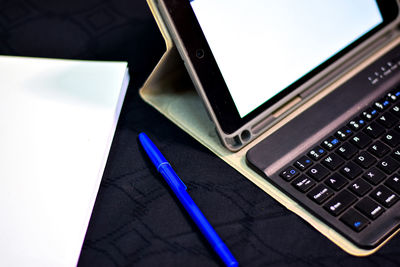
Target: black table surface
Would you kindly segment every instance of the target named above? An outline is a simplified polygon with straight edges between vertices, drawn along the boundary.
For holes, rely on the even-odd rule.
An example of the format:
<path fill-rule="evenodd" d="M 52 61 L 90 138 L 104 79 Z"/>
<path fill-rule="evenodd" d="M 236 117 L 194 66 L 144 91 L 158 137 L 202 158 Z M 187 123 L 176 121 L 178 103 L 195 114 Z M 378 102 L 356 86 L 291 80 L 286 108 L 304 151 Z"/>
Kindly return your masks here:
<path fill-rule="evenodd" d="M 129 63 L 131 80 L 121 114 L 78 264 L 84 266 L 224 266 L 185 212 L 163 179 L 155 170 L 138 144 L 138 133 L 144 131 L 153 139 L 187 185 L 189 193 L 242 266 L 400 266 L 400 235 L 394 238 L 374 255 L 362 258 L 348 255 L 303 220 L 289 211 L 205 148 L 143 101 L 138 94 L 139 89 L 164 52 L 164 43 L 145 0 L 96 0 L 74 1 L 26 0 L 0 0 L 0 54 L 8 55 L 97 60 L 123 60 Z"/>

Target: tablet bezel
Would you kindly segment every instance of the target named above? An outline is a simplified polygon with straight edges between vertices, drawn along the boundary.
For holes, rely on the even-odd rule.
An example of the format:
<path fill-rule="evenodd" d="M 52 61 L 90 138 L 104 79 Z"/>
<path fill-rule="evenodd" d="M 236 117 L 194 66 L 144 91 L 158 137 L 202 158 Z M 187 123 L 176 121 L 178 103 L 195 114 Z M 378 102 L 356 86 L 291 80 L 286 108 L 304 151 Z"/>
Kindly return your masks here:
<path fill-rule="evenodd" d="M 358 45 L 395 20 L 398 16 L 398 6 L 396 0 L 378 0 L 377 2 L 383 17 L 383 22 L 363 36 L 341 51 L 307 74 L 300 78 L 288 87 L 283 89 L 277 94 L 245 116 L 241 118 L 237 109 L 205 37 L 196 17 L 189 1 L 185 0 L 181 1 L 173 0 L 160 0 L 164 6 L 164 10 L 167 14 L 170 22 L 169 28 L 173 28 L 174 31 L 172 36 L 179 40 L 178 48 L 185 63 L 191 67 L 188 68 L 193 80 L 197 80 L 200 84 L 201 93 L 199 92 L 205 99 L 212 116 L 215 116 L 214 122 L 217 124 L 217 128 L 227 135 L 233 134 L 246 124 L 283 99 L 293 92 L 302 85 L 335 61 L 342 57 Z M 195 86 L 198 90 L 200 86 Z"/>

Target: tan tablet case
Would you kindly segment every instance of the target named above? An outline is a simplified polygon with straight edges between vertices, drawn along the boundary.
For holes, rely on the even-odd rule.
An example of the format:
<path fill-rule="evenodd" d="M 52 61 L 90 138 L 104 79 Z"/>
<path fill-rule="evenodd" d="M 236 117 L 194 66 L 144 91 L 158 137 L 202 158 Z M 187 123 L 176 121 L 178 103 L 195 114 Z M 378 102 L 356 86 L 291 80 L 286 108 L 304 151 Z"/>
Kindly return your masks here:
<path fill-rule="evenodd" d="M 333 242 L 349 254 L 360 256 L 366 256 L 375 252 L 383 245 L 371 250 L 367 250 L 357 247 L 337 232 L 311 214 L 250 168 L 246 163 L 245 155 L 250 148 L 273 132 L 334 89 L 381 55 L 399 43 L 400 39 L 394 40 L 390 45 L 350 72 L 339 80 L 322 91 L 318 95 L 245 147 L 237 152 L 231 152 L 220 143 L 213 124 L 207 114 L 202 102 L 189 78 L 183 63 L 158 10 L 154 0 L 147 0 L 149 6 L 164 38 L 166 43 L 166 51 L 140 91 L 141 97 L 165 116 L 238 171 L 244 176 L 288 209 L 302 218 Z M 385 241 L 386 244 L 398 231 Z"/>

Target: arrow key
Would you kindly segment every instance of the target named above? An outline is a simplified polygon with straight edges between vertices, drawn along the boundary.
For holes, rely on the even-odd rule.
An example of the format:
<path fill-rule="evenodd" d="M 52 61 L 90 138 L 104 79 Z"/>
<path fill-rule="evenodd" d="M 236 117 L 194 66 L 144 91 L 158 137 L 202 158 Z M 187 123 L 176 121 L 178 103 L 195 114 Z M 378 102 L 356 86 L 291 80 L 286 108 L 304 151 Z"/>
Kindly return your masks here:
<path fill-rule="evenodd" d="M 345 213 L 340 219 L 343 222 L 355 231 L 358 232 L 359 232 L 365 228 L 368 225 L 369 221 L 368 219 L 367 219 L 358 212 L 353 209 L 351 209 Z"/>

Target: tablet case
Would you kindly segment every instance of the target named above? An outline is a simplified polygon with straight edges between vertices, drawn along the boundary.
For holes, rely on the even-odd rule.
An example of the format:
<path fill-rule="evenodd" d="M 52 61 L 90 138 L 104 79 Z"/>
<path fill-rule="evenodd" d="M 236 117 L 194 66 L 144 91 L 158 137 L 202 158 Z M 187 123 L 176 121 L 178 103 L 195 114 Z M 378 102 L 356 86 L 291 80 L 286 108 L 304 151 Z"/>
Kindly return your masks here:
<path fill-rule="evenodd" d="M 166 43 L 166 51 L 141 89 L 139 93 L 144 100 L 206 147 L 281 204 L 302 218 L 329 239 L 349 254 L 357 256 L 366 256 L 374 253 L 396 234 L 398 230 L 382 244 L 376 248 L 369 250 L 361 249 L 346 239 L 339 233 L 322 222 L 303 208 L 256 172 L 251 169 L 246 163 L 246 154 L 249 149 L 303 111 L 323 97 L 374 60 L 399 43 L 400 38 L 396 39 L 384 49 L 377 53 L 332 84 L 320 92 L 313 98 L 294 112 L 268 130 L 255 140 L 237 152 L 231 152 L 222 145 L 215 130 L 215 126 L 209 118 L 205 108 L 192 83 L 187 73 L 184 65 L 158 10 L 155 0 L 147 0 L 149 6 Z"/>

